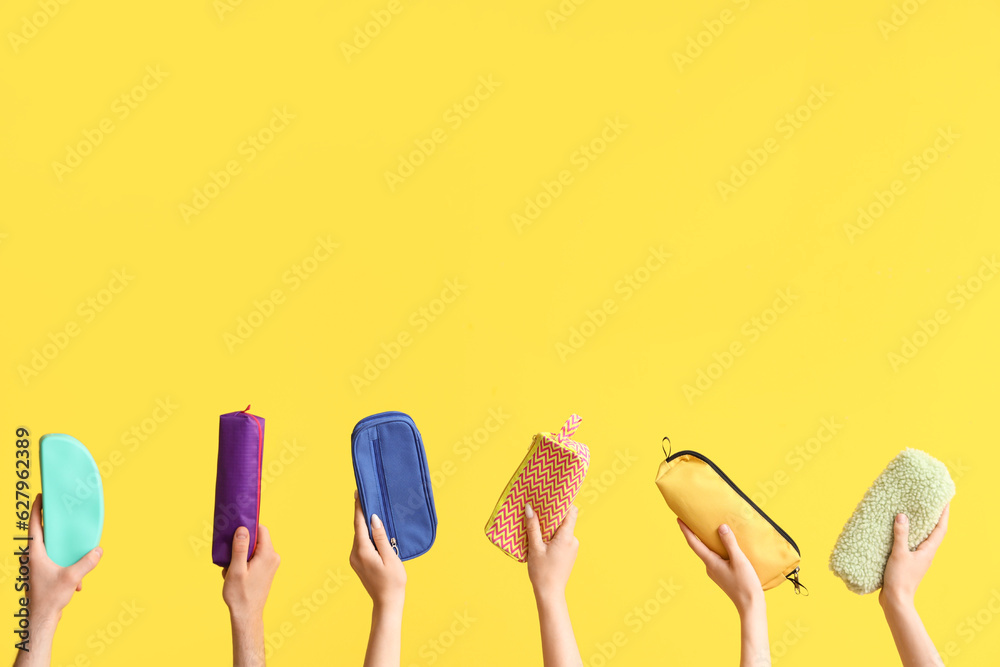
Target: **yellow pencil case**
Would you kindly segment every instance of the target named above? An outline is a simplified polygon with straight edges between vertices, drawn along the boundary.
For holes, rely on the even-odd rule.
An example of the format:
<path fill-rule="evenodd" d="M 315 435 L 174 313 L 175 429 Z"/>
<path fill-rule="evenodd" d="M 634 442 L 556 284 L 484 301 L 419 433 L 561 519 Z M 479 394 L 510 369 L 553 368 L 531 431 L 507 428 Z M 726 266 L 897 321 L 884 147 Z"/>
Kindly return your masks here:
<path fill-rule="evenodd" d="M 685 450 L 668 456 L 660 465 L 656 479 L 656 484 L 671 510 L 713 551 L 724 558 L 728 557 L 717 531 L 720 525 L 727 524 L 732 530 L 740 547 L 753 566 L 764 590 L 772 589 L 787 579 L 793 582 L 797 594 L 801 585 L 798 580 L 800 553 L 794 540 L 741 491 L 723 471 L 704 455 L 690 450 Z"/>

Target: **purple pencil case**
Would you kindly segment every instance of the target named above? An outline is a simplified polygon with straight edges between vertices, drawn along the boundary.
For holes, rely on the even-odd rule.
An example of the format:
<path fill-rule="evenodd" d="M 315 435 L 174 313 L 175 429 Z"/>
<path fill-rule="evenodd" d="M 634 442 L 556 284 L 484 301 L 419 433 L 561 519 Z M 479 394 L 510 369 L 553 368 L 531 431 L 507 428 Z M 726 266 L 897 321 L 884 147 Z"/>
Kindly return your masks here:
<path fill-rule="evenodd" d="M 229 565 L 232 557 L 231 546 L 236 529 L 244 525 L 250 532 L 249 560 L 255 551 L 259 518 L 263 443 L 265 419 L 249 413 L 249 404 L 245 410 L 220 415 L 219 441 L 213 529 L 212 559 L 215 564 L 224 567 Z"/>

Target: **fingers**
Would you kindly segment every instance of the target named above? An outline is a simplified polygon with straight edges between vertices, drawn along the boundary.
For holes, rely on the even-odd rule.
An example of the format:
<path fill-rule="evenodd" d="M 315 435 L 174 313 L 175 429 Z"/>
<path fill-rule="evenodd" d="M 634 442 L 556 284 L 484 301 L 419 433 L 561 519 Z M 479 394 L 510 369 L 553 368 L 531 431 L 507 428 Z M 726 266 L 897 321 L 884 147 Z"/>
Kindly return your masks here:
<path fill-rule="evenodd" d="M 722 524 L 717 531 L 731 561 L 746 559 L 731 528 L 726 524 Z"/>
<path fill-rule="evenodd" d="M 707 566 L 719 560 L 719 556 L 706 546 L 690 529 L 682 520 L 678 518 L 678 523 L 690 547 L 696 554 Z"/>
<path fill-rule="evenodd" d="M 229 569 L 234 571 L 238 574 L 246 571 L 249 548 L 249 531 L 247 527 L 240 526 L 236 531 L 233 538 L 231 560 Z"/>
<path fill-rule="evenodd" d="M 266 526 L 258 524 L 257 531 L 257 542 L 255 548 L 255 553 L 260 551 L 263 552 L 271 553 L 275 552 L 269 531 Z"/>
<path fill-rule="evenodd" d="M 532 552 L 540 552 L 544 550 L 544 542 L 541 533 L 540 524 L 537 515 L 530 504 L 526 504 L 524 513 L 525 521 L 525 526 L 529 553 Z"/>
<path fill-rule="evenodd" d="M 562 523 L 557 529 L 551 540 L 570 541 L 573 539 L 575 526 L 578 518 L 579 508 L 573 505 L 564 519 Z"/>
<path fill-rule="evenodd" d="M 368 526 L 362 509 L 357 491 L 355 491 L 355 500 L 354 505 L 355 509 L 354 516 L 355 540 L 355 546 L 360 547 L 363 543 L 368 541 Z"/>
<path fill-rule="evenodd" d="M 32 539 L 32 549 L 36 549 L 45 555 L 44 540 L 41 515 L 42 501 L 42 494 L 38 493 L 31 507 L 29 522 L 29 535 Z"/>
<path fill-rule="evenodd" d="M 896 515 L 893 525 L 893 536 L 892 553 L 906 553 L 909 551 L 908 546 L 908 534 L 909 526 L 908 517 L 901 513 Z"/>
<path fill-rule="evenodd" d="M 273 543 L 269 530 L 266 526 L 258 524 L 257 531 L 257 541 L 253 557 L 247 568 L 254 567 L 253 563 L 260 563 L 259 567 L 275 571 L 280 564 L 280 558 L 275 549 Z"/>
<path fill-rule="evenodd" d="M 950 509 L 950 503 L 945 507 L 937 524 L 926 540 L 918 547 L 917 551 L 934 553 L 942 542 L 947 531 Z"/>
<path fill-rule="evenodd" d="M 75 563 L 67 568 L 71 576 L 73 581 L 81 582 L 85 575 L 92 571 L 98 564 L 103 554 L 103 548 L 97 547 L 82 557 Z M 77 590 L 81 590 L 78 586 Z"/>
<path fill-rule="evenodd" d="M 384 562 L 396 557 L 385 528 L 380 518 L 376 514 L 372 514 L 372 538 L 375 543 L 375 546 Z"/>

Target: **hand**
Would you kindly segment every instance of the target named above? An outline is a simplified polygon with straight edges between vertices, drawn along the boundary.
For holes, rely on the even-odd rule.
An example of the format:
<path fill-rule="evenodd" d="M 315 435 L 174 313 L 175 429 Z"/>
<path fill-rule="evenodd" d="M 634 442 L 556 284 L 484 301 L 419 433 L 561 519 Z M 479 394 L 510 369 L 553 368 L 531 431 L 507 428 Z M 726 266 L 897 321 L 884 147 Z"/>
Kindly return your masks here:
<path fill-rule="evenodd" d="M 69 567 L 61 567 L 48 558 L 45 547 L 42 517 L 42 496 L 38 493 L 31 508 L 28 546 L 29 588 L 27 592 L 30 629 L 29 651 L 18 651 L 14 664 L 18 667 L 35 667 L 48 666 L 51 662 L 51 652 L 55 631 L 63 610 L 69 603 L 75 591 L 81 591 L 83 577 L 96 567 L 104 551 L 99 547 L 95 548 Z"/>
<path fill-rule="evenodd" d="M 579 549 L 579 541 L 573 534 L 579 511 L 576 506 L 572 506 L 561 524 L 547 543 L 543 541 L 538 517 L 530 505 L 525 505 L 525 526 L 527 534 L 528 550 L 527 566 L 529 578 L 537 598 L 549 595 L 563 596 Z"/>
<path fill-rule="evenodd" d="M 272 582 L 280 563 L 280 556 L 275 552 L 268 529 L 260 524 L 257 529 L 257 544 L 252 559 L 248 561 L 249 541 L 249 530 L 242 526 L 237 529 L 233 539 L 231 561 L 229 567 L 223 569 L 222 575 L 225 580 L 223 591 L 223 598 L 230 610 L 231 617 L 245 619 L 262 619 L 264 608 Z"/>
<path fill-rule="evenodd" d="M 392 547 L 382 522 L 374 513 L 371 518 L 372 530 L 372 539 L 369 538 L 367 523 L 360 504 L 357 491 L 355 491 L 355 514 L 354 519 L 355 537 L 349 561 L 373 601 L 375 608 L 391 607 L 401 609 L 405 598 L 406 573 L 402 562 Z"/>
<path fill-rule="evenodd" d="M 741 615 L 745 614 L 753 607 L 764 602 L 764 593 L 758 577 L 750 562 L 740 548 L 734 535 L 728 525 L 722 524 L 717 530 L 729 556 L 729 559 L 722 558 L 703 543 L 684 522 L 678 519 L 678 523 L 690 547 L 705 564 L 708 575 L 726 594 L 732 601 Z"/>
<path fill-rule="evenodd" d="M 917 587 L 929 568 L 935 554 L 947 531 L 950 505 L 946 505 L 938 522 L 931 534 L 912 553 L 908 547 L 908 517 L 904 514 L 898 514 L 893 525 L 893 546 L 884 571 L 883 584 L 879 596 L 880 603 L 884 606 L 890 603 L 913 604 Z"/>
<path fill-rule="evenodd" d="M 29 565 L 30 571 L 29 588 L 29 601 L 31 617 L 34 622 L 57 621 L 61 618 L 62 610 L 68 605 L 75 591 L 81 591 L 83 577 L 96 567 L 103 553 L 103 549 L 98 547 L 89 552 L 78 561 L 69 567 L 61 567 L 49 559 L 45 550 L 42 518 L 41 514 L 42 502 L 42 495 L 38 493 L 32 506 L 29 522 Z"/>

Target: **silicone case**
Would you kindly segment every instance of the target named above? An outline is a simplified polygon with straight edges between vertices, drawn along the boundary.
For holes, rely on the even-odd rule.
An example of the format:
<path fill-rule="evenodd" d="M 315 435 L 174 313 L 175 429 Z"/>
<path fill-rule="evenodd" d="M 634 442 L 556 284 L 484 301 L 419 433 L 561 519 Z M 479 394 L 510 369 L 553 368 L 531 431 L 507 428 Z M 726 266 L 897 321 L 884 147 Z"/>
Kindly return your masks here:
<path fill-rule="evenodd" d="M 62 567 L 68 567 L 99 545 L 104 523 L 104 501 L 102 480 L 97 466 L 91 454 L 79 440 L 67 434 L 47 434 L 42 436 L 39 445 L 42 488 L 43 534 L 46 553 L 53 562 Z"/>

